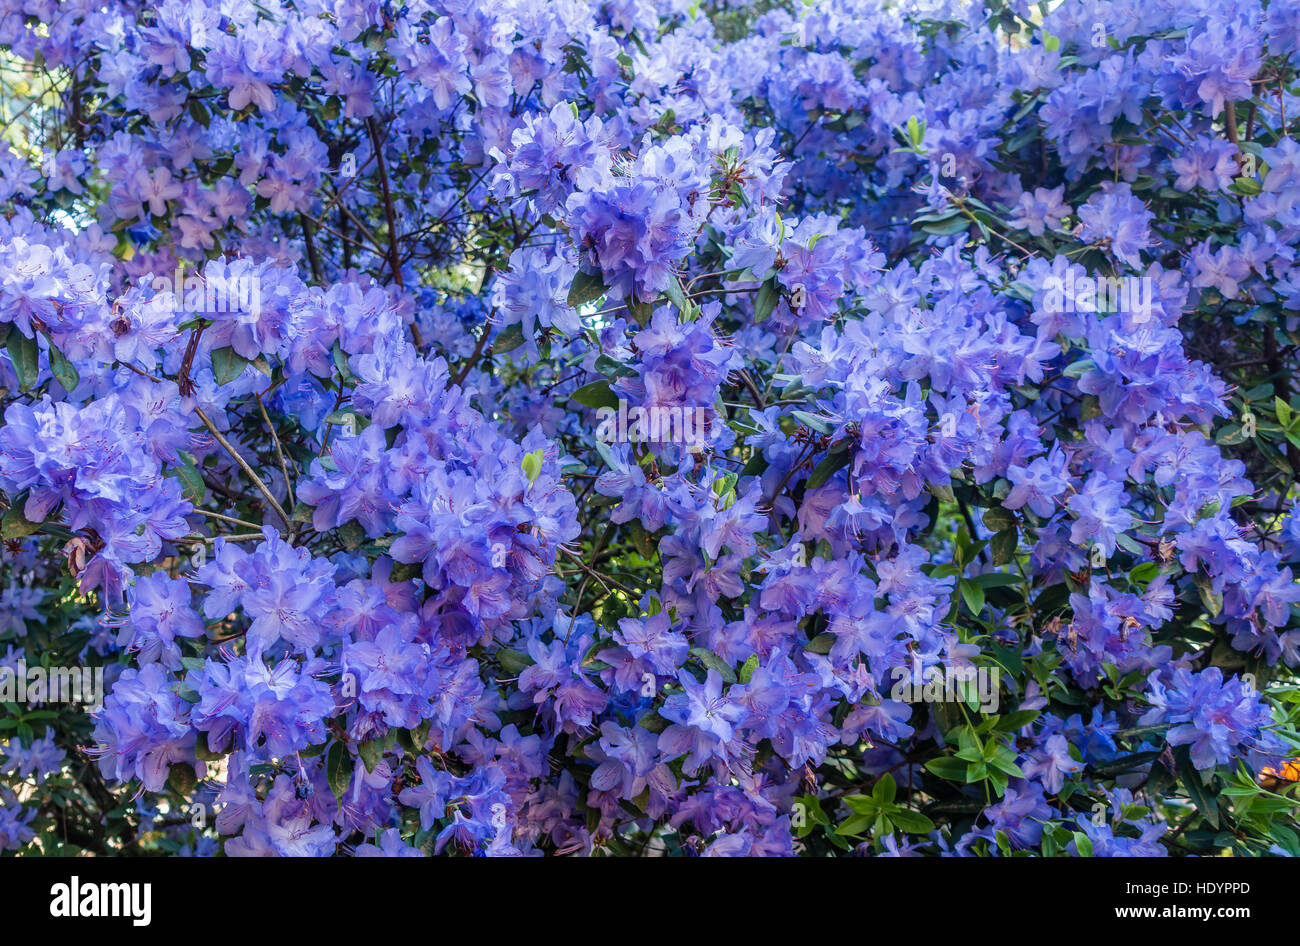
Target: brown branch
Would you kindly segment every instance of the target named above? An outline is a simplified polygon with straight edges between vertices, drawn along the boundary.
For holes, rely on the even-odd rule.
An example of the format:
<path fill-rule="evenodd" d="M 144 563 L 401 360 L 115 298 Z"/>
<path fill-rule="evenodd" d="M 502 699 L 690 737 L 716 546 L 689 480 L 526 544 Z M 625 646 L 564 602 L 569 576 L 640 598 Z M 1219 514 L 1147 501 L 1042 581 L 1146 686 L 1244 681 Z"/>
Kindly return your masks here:
<path fill-rule="evenodd" d="M 389 234 L 389 259 L 393 277 L 398 286 L 404 289 L 398 245 L 399 239 L 393 202 L 385 163 L 382 153 L 382 142 L 379 136 L 376 122 L 372 116 L 366 119 L 367 128 L 370 135 L 379 173 L 385 213 Z M 417 348 L 424 344 L 417 323 L 413 320 L 411 326 L 412 337 Z"/>
<path fill-rule="evenodd" d="M 258 489 L 285 524 L 286 529 L 292 529 L 291 520 L 258 475 L 218 430 L 203 410 L 196 405 L 194 409 L 197 415 L 211 434 L 230 455 Z"/>
<path fill-rule="evenodd" d="M 488 338 L 491 333 L 491 319 L 484 323 L 483 331 L 478 339 L 475 348 L 455 377 L 452 381 L 452 385 L 461 385 L 474 365 L 481 356 Z"/>
<path fill-rule="evenodd" d="M 255 394 L 260 412 L 272 436 L 273 444 L 285 482 L 288 501 L 291 508 L 296 504 L 293 487 L 289 474 L 286 461 L 277 432 L 272 424 L 263 402 L 262 394 Z"/>
<path fill-rule="evenodd" d="M 322 282 L 322 271 L 317 249 L 310 223 L 305 213 L 300 211 L 299 217 L 303 232 L 308 257 L 313 276 L 317 283 Z"/>

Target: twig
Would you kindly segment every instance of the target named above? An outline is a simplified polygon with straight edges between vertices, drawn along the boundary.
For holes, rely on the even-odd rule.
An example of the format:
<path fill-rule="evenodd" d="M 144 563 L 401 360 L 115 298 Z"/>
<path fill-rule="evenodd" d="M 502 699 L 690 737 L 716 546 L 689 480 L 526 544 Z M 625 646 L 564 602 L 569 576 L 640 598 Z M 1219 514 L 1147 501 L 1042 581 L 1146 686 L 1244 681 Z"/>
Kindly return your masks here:
<path fill-rule="evenodd" d="M 481 356 L 488 338 L 491 333 L 491 317 L 485 323 L 481 334 L 473 351 L 452 381 L 452 385 L 461 385 L 474 365 Z"/>
<path fill-rule="evenodd" d="M 226 522 L 234 525 L 238 525 L 255 529 L 260 529 L 261 527 L 254 523 L 248 521 L 201 509 L 195 509 L 194 512 L 206 517 Z"/>
<path fill-rule="evenodd" d="M 305 213 L 300 211 L 299 216 L 310 266 L 314 278 L 318 283 L 322 281 L 322 272 L 318 253 L 310 223 Z"/>
<path fill-rule="evenodd" d="M 748 372 L 742 369 L 738 373 L 741 381 L 754 397 L 760 410 L 765 410 L 765 405 L 764 396 L 758 389 Z"/>
<path fill-rule="evenodd" d="M 210 536 L 201 536 L 187 537 L 180 539 L 177 543 L 210 544 L 221 538 L 229 542 L 236 542 L 261 540 L 265 538 L 261 532 L 246 534 L 233 534 Z"/>
<path fill-rule="evenodd" d="M 274 447 L 285 482 L 288 500 L 291 509 L 296 503 L 293 487 L 289 475 L 285 458 L 278 435 L 269 417 L 264 405 L 261 394 L 255 394 L 259 409 L 263 419 L 266 423 L 272 437 Z"/>
<path fill-rule="evenodd" d="M 194 409 L 196 413 L 212 435 L 231 456 L 251 480 L 285 524 L 286 529 L 292 528 L 291 520 L 271 493 L 259 476 L 218 430 L 202 409 L 196 405 Z"/>
<path fill-rule="evenodd" d="M 374 118 L 371 116 L 366 119 L 367 128 L 370 135 L 376 158 L 384 204 L 385 213 L 389 234 L 389 260 L 394 280 L 400 288 L 405 289 L 398 249 L 399 236 L 397 230 L 395 212 L 385 163 L 382 152 L 382 144 Z M 417 348 L 423 347 L 423 340 L 417 324 L 413 321 L 411 325 L 412 338 Z"/>

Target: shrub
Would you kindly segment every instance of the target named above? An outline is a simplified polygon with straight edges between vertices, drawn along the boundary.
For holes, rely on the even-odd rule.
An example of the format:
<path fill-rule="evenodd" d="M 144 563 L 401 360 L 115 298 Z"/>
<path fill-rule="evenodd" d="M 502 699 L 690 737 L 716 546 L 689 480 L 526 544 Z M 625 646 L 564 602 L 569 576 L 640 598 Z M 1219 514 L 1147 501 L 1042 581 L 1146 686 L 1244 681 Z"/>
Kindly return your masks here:
<path fill-rule="evenodd" d="M 1298 722 L 1300 393 L 1292 389 L 1300 341 L 1300 147 L 1292 136 L 1300 13 L 1287 3 L 951 3 L 458 0 L 163 3 L 2 0 L 4 150 L 0 157 L 0 483 L 2 506 L 0 849 L 23 853 L 885 855 L 1300 854 L 1292 778 Z"/>

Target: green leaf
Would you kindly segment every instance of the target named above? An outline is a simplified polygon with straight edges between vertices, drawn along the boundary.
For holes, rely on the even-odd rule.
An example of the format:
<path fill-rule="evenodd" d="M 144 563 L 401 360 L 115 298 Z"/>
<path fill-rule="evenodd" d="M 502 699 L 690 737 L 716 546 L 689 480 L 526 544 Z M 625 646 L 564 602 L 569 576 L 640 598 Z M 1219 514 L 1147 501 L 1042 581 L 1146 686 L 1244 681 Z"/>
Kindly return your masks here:
<path fill-rule="evenodd" d="M 361 743 L 358 747 L 358 753 L 364 764 L 367 772 L 372 772 L 383 757 L 388 748 L 386 738 L 377 738 Z"/>
<path fill-rule="evenodd" d="M 501 331 L 493 343 L 492 354 L 504 354 L 517 349 L 523 345 L 525 341 L 523 332 L 522 323 L 514 323 Z"/>
<path fill-rule="evenodd" d="M 56 381 L 70 394 L 78 387 L 80 380 L 79 374 L 76 369 L 50 339 L 48 353 L 51 371 Z"/>
<path fill-rule="evenodd" d="M 750 681 L 755 670 L 759 665 L 759 659 L 757 654 L 752 654 L 741 667 L 738 673 L 738 679 L 741 684 L 748 684 Z"/>
<path fill-rule="evenodd" d="M 639 520 L 633 518 L 628 524 L 634 546 L 644 559 L 649 560 L 654 558 L 656 548 L 656 544 Z M 658 599 L 651 599 L 651 607 L 662 607 Z M 658 612 L 654 610 L 651 615 Z"/>
<path fill-rule="evenodd" d="M 359 521 L 352 519 L 342 525 L 338 530 L 340 538 L 345 548 L 349 551 L 357 549 L 366 541 L 367 537 L 365 530 Z"/>
<path fill-rule="evenodd" d="M 339 342 L 335 341 L 331 348 L 331 359 L 340 376 L 341 381 L 346 385 L 350 385 L 356 380 L 355 375 L 351 372 L 349 355 L 344 352 Z"/>
<path fill-rule="evenodd" d="M 948 502 L 956 502 L 955 495 L 950 484 L 929 483 L 926 488 L 931 494 L 941 501 Z"/>
<path fill-rule="evenodd" d="M 983 524 L 994 533 L 1017 528 L 1017 519 L 1013 512 L 1001 506 L 994 506 L 985 511 L 982 518 Z"/>
<path fill-rule="evenodd" d="M 1024 773 L 1014 761 L 1014 757 L 999 755 L 990 760 L 989 764 L 995 768 L 1001 771 L 1018 778 L 1024 778 Z"/>
<path fill-rule="evenodd" d="M 535 482 L 541 472 L 543 461 L 543 450 L 540 447 L 524 456 L 521 462 L 522 469 L 530 483 Z"/>
<path fill-rule="evenodd" d="M 830 819 L 822 809 L 819 801 L 815 795 L 805 794 L 795 799 L 795 807 L 801 806 L 803 810 L 805 823 L 803 827 L 796 829 L 799 837 L 805 836 L 817 825 L 830 825 Z"/>
<path fill-rule="evenodd" d="M 956 781 L 966 781 L 966 776 L 968 765 L 964 760 L 946 756 L 933 759 L 925 764 L 925 768 L 933 774 L 944 779 Z"/>
<path fill-rule="evenodd" d="M 849 463 L 851 456 L 847 449 L 839 452 L 832 452 L 816 465 L 805 484 L 807 489 L 815 489 L 825 484 L 833 474 Z"/>
<path fill-rule="evenodd" d="M 923 231 L 930 234 L 940 236 L 949 236 L 967 230 L 971 222 L 965 217 L 959 216 L 945 223 L 929 223 L 922 226 Z"/>
<path fill-rule="evenodd" d="M 497 652 L 497 659 L 504 671 L 512 675 L 517 675 L 535 662 L 530 655 L 522 651 L 514 649 L 503 649 Z"/>
<path fill-rule="evenodd" d="M 892 804 L 896 796 L 897 786 L 892 774 L 886 772 L 876 783 L 872 791 L 872 799 L 882 805 Z"/>
<path fill-rule="evenodd" d="M 13 504 L 0 519 L 0 537 L 7 540 L 21 538 L 36 532 L 42 524 L 32 522 L 25 517 L 23 510 L 25 503 L 26 491 L 14 500 Z"/>
<path fill-rule="evenodd" d="M 1018 542 L 1018 531 L 1013 528 L 1008 530 L 1000 531 L 994 534 L 990 541 L 990 549 L 995 567 L 1013 562 Z"/>
<path fill-rule="evenodd" d="M 687 296 L 679 280 L 675 278 L 669 280 L 665 293 L 670 301 L 679 311 L 682 315 L 686 316 L 690 314 L 694 308 Z"/>
<path fill-rule="evenodd" d="M 597 408 L 603 407 L 617 409 L 619 404 L 619 398 L 610 390 L 610 384 L 608 380 L 600 380 L 584 385 L 569 395 L 570 399 L 588 407 Z"/>
<path fill-rule="evenodd" d="M 881 807 L 873 797 L 860 794 L 845 795 L 841 800 L 850 810 L 858 814 L 868 815 L 874 817 Z"/>
<path fill-rule="evenodd" d="M 10 333 L 7 344 L 7 349 L 17 377 L 20 390 L 25 391 L 30 390 L 35 384 L 39 375 L 39 349 L 35 338 L 29 338 L 17 329 Z"/>
<path fill-rule="evenodd" d="M 197 123 L 206 128 L 210 126 L 211 116 L 200 100 L 193 98 L 189 101 L 188 111 Z"/>
<path fill-rule="evenodd" d="M 924 834 L 936 829 L 933 821 L 923 814 L 906 809 L 899 808 L 888 813 L 888 818 L 893 824 L 905 832 L 919 834 Z"/>
<path fill-rule="evenodd" d="M 1213 828 L 1218 829 L 1220 821 L 1216 796 L 1208 791 L 1202 781 L 1201 774 L 1192 763 L 1189 749 L 1185 744 L 1174 748 L 1174 755 L 1178 777 L 1198 811 Z"/>
<path fill-rule="evenodd" d="M 573 278 L 567 297 L 567 305 L 575 308 L 600 298 L 607 290 L 602 273 L 589 273 L 580 270 Z"/>
<path fill-rule="evenodd" d="M 223 753 L 219 753 L 210 749 L 208 745 L 206 732 L 199 732 L 195 745 L 195 758 L 201 761 L 215 761 L 225 757 Z M 200 665 L 204 662 L 200 660 Z"/>
<path fill-rule="evenodd" d="M 733 684 L 737 682 L 735 670 L 713 651 L 700 647 L 690 648 L 689 653 L 700 661 L 706 668 L 716 671 L 726 683 Z"/>
<path fill-rule="evenodd" d="M 848 819 L 835 830 L 835 834 L 840 835 L 850 835 L 857 836 L 863 834 L 873 821 L 873 817 L 869 815 L 864 815 L 858 814 Z"/>
<path fill-rule="evenodd" d="M 1095 363 L 1091 358 L 1077 361 L 1066 367 L 1062 373 L 1065 376 L 1073 379 L 1077 379 L 1091 370 L 1095 369 Z"/>
<path fill-rule="evenodd" d="M 1022 582 L 1021 576 L 998 572 L 990 572 L 975 576 L 972 580 L 984 589 L 1019 586 Z"/>
<path fill-rule="evenodd" d="M 1212 618 L 1216 617 L 1222 610 L 1223 595 L 1215 592 L 1208 577 L 1202 574 L 1197 574 L 1195 582 L 1201 601 L 1208 615 Z"/>
<path fill-rule="evenodd" d="M 962 598 L 973 615 L 978 616 L 982 613 L 985 602 L 985 596 L 984 589 L 975 581 L 968 579 L 961 579 L 959 586 Z"/>
<path fill-rule="evenodd" d="M 334 742 L 330 749 L 326 759 L 326 771 L 328 784 L 337 799 L 341 801 L 343 795 L 347 790 L 350 784 L 354 767 L 353 758 L 342 743 Z"/>
<path fill-rule="evenodd" d="M 754 299 L 754 316 L 756 322 L 762 321 L 770 315 L 779 299 L 779 292 L 774 279 L 769 279 L 761 285 Z"/>
<path fill-rule="evenodd" d="M 230 346 L 212 350 L 211 359 L 215 382 L 219 385 L 224 385 L 240 377 L 245 369 L 251 362 L 234 351 Z"/>
<path fill-rule="evenodd" d="M 828 654 L 835 642 L 836 636 L 832 633 L 826 632 L 817 635 L 806 645 L 804 649 L 810 652 L 820 654 Z"/>
<path fill-rule="evenodd" d="M 1143 562 L 1133 568 L 1129 574 L 1129 581 L 1135 584 L 1145 585 L 1155 578 L 1159 572 L 1159 566 L 1153 562 Z"/>
<path fill-rule="evenodd" d="M 636 377 L 636 371 L 623 362 L 616 360 L 605 354 L 601 354 L 596 360 L 594 368 L 608 379 L 612 380 L 617 377 Z"/>
<path fill-rule="evenodd" d="M 171 468 L 170 472 L 174 472 L 182 486 L 184 494 L 195 507 L 204 501 L 206 494 L 206 485 L 197 467 L 191 463 L 185 463 Z"/>
<path fill-rule="evenodd" d="M 197 784 L 198 779 L 194 769 L 189 763 L 181 762 L 171 765 L 168 777 L 168 785 L 181 796 L 188 796 L 193 790 Z"/>
<path fill-rule="evenodd" d="M 1292 409 L 1288 403 L 1279 397 L 1275 397 L 1275 412 L 1279 421 L 1283 427 L 1290 427 L 1293 413 Z"/>
<path fill-rule="evenodd" d="M 1125 756 L 1103 765 L 1089 765 L 1088 772 L 1098 779 L 1109 779 L 1132 770 L 1157 758 L 1163 750 L 1151 750 Z"/>
<path fill-rule="evenodd" d="M 999 719 L 995 727 L 998 731 L 1007 732 L 1013 732 L 1034 721 L 1041 713 L 1036 710 L 1022 710 L 1007 714 Z"/>
<path fill-rule="evenodd" d="M 833 429 L 829 419 L 801 410 L 796 410 L 791 413 L 795 420 L 806 426 L 823 434 L 830 434 Z"/>
<path fill-rule="evenodd" d="M 1225 426 L 1216 434 L 1215 439 L 1216 444 L 1223 446 L 1234 446 L 1245 442 L 1246 438 L 1244 428 L 1238 424 L 1230 424 Z"/>

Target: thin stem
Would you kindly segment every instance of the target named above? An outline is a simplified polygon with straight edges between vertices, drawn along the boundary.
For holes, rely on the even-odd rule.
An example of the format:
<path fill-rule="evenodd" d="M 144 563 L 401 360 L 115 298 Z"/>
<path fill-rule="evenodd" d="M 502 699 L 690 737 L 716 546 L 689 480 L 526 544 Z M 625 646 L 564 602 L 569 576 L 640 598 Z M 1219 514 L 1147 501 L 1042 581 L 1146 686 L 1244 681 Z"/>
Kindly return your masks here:
<path fill-rule="evenodd" d="M 226 535 L 186 537 L 176 541 L 180 543 L 201 544 L 211 544 L 220 539 L 230 542 L 236 542 L 262 540 L 265 538 L 261 532 L 245 534 L 230 534 Z"/>
<path fill-rule="evenodd" d="M 218 430 L 203 410 L 196 405 L 194 409 L 196 413 L 212 435 L 237 463 L 254 484 L 284 523 L 287 530 L 292 528 L 291 520 L 271 493 L 259 476 Z"/>
<path fill-rule="evenodd" d="M 474 349 L 456 375 L 452 380 L 452 384 L 458 386 L 463 383 L 474 365 L 482 355 L 488 338 L 491 332 L 491 316 L 485 323 Z"/>
<path fill-rule="evenodd" d="M 377 163 L 389 236 L 389 257 L 393 278 L 400 288 L 405 288 L 401 270 L 401 265 L 398 247 L 399 237 L 397 229 L 396 218 L 385 161 L 382 152 L 382 144 L 376 123 L 372 115 L 366 121 Z M 411 325 L 412 338 L 417 348 L 423 347 L 423 340 L 417 324 L 413 321 Z"/>
<path fill-rule="evenodd" d="M 194 512 L 203 516 L 221 521 L 254 529 L 260 529 L 261 527 L 254 523 L 248 521 L 201 509 L 195 509 Z"/>
<path fill-rule="evenodd" d="M 280 440 L 266 410 L 261 394 L 255 394 L 260 412 L 271 434 L 274 447 L 285 483 L 290 508 L 296 505 L 294 492 Z"/>

